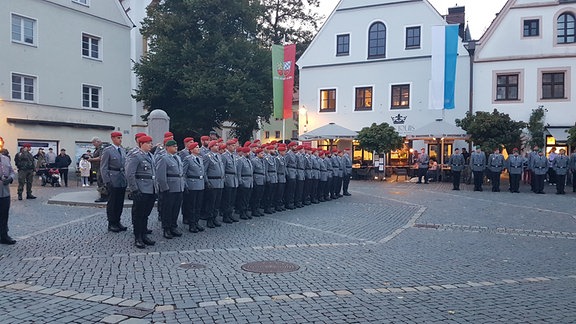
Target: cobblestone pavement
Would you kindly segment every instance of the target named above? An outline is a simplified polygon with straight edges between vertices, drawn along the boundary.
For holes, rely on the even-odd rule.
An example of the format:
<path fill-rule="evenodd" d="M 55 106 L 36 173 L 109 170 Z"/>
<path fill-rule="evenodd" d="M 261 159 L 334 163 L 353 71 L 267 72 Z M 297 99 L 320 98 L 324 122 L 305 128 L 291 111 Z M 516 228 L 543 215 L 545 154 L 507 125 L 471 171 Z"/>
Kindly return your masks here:
<path fill-rule="evenodd" d="M 307 323 L 576 323 L 576 217 L 574 211 L 576 194 L 554 195 L 553 187 L 547 187 L 548 195 L 534 195 L 524 186 L 521 194 L 474 192 L 465 184 L 460 191 L 452 191 L 449 183 L 416 184 L 407 182 L 351 181 L 351 197 L 253 219 L 196 234 L 185 232 L 183 237 L 170 240 L 162 239 L 155 211 L 151 217 L 152 238 L 158 243 L 144 250 L 135 249 L 131 232 L 111 233 L 106 231 L 105 208 L 77 207 L 46 204 L 49 198 L 61 192 L 95 190 L 86 188 L 34 188 L 35 200 L 11 201 L 10 234 L 19 242 L 13 246 L 0 246 L 0 323 Z M 297 265 L 297 271 L 271 274 L 244 271 L 241 266 L 255 261 L 282 261 Z M 124 209 L 123 224 L 130 225 L 129 209 Z"/>

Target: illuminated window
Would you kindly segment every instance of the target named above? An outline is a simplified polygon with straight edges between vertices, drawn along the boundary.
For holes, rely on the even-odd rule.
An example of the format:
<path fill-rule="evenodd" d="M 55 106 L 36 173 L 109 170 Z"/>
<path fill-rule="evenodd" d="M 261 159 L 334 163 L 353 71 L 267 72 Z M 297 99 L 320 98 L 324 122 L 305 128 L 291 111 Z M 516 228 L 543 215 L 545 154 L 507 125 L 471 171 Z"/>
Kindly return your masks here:
<path fill-rule="evenodd" d="M 391 109 L 404 109 L 409 108 L 410 104 L 410 85 L 406 84 L 401 85 L 392 85 L 391 90 Z"/>
<path fill-rule="evenodd" d="M 320 112 L 335 112 L 336 108 L 336 89 L 328 89 L 324 90 L 320 90 Z"/>
<path fill-rule="evenodd" d="M 359 111 L 366 110 L 372 110 L 372 87 L 363 87 L 359 88 L 356 88 L 356 91 L 355 110 Z"/>

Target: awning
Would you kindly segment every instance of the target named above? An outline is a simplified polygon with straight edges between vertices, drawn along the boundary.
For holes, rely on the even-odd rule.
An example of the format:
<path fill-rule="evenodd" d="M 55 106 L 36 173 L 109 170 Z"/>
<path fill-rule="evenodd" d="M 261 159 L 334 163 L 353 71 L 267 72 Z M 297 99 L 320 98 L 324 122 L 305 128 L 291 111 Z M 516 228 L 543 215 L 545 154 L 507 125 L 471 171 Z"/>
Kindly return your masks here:
<path fill-rule="evenodd" d="M 303 141 L 333 139 L 355 139 L 358 134 L 357 132 L 335 124 L 336 123 L 330 123 L 328 124 L 305 133 L 299 136 L 299 140 Z"/>
<path fill-rule="evenodd" d="M 447 139 L 466 139 L 470 136 L 462 129 L 454 125 L 441 120 L 438 120 L 423 126 L 423 127 L 416 129 L 412 134 L 408 134 L 405 138 L 412 140 L 422 140 L 435 138 L 440 139 L 442 138 Z"/>
<path fill-rule="evenodd" d="M 546 130 L 557 142 L 566 142 L 568 138 L 569 133 L 568 135 L 567 131 L 570 127 L 557 127 L 551 128 L 553 127 L 547 127 Z"/>

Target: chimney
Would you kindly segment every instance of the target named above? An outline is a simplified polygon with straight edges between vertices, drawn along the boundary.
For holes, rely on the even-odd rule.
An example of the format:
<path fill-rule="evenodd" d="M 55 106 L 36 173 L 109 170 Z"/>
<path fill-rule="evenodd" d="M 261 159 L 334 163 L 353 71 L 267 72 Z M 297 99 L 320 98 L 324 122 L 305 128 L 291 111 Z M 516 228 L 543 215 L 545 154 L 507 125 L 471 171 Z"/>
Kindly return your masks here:
<path fill-rule="evenodd" d="M 449 24 L 458 24 L 459 26 L 459 36 L 463 39 L 465 39 L 465 7 L 463 6 L 458 6 L 454 7 L 448 8 L 448 15 L 445 16 L 446 22 Z"/>

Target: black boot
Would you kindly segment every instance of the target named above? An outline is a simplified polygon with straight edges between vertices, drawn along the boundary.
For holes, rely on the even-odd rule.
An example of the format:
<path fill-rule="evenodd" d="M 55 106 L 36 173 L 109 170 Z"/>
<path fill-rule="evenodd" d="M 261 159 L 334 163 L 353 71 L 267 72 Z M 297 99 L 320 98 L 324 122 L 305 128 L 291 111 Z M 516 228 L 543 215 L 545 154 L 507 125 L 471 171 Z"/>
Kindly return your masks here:
<path fill-rule="evenodd" d="M 212 221 L 215 227 L 220 227 L 223 225 L 215 218 L 213 218 Z"/>
<path fill-rule="evenodd" d="M 144 242 L 143 243 L 142 235 L 140 234 L 135 234 L 135 246 L 140 249 L 144 249 L 146 246 Z"/>
<path fill-rule="evenodd" d="M 163 236 L 167 239 L 173 239 L 173 237 L 172 232 L 170 228 L 164 228 L 163 232 Z"/>
<path fill-rule="evenodd" d="M 7 234 L 3 235 L 2 236 L 0 239 L 0 244 L 3 244 L 12 245 L 16 243 L 16 240 L 13 239 Z"/>
<path fill-rule="evenodd" d="M 143 236 L 142 234 L 142 240 L 144 244 L 152 246 L 155 245 L 156 242 L 148 237 L 145 233 Z"/>
<path fill-rule="evenodd" d="M 207 220 L 207 225 L 205 225 L 209 228 L 214 228 L 216 227 L 213 221 L 214 220 L 210 218 L 210 219 Z"/>
<path fill-rule="evenodd" d="M 22 193 L 18 193 L 18 200 L 22 200 L 23 198 L 22 197 Z"/>
<path fill-rule="evenodd" d="M 189 227 L 189 232 L 193 233 L 197 233 L 199 232 L 196 225 L 192 224 L 190 224 Z"/>

